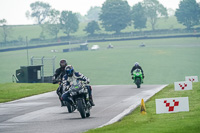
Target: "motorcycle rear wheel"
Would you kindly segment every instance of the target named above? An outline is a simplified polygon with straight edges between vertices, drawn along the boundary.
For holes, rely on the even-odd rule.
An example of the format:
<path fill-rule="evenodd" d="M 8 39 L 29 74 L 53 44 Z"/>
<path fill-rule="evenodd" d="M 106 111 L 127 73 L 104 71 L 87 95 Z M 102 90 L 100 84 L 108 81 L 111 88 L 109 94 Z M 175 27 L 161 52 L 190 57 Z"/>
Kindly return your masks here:
<path fill-rule="evenodd" d="M 138 78 L 137 77 L 136 82 L 137 88 L 140 88 L 141 82 L 142 81 Z"/>

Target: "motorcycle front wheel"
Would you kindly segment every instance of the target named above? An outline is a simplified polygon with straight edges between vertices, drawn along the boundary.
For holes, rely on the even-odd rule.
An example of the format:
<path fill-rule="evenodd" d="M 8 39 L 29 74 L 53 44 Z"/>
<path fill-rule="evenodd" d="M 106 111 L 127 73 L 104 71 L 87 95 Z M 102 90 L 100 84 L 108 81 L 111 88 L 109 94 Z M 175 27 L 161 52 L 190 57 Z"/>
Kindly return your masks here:
<path fill-rule="evenodd" d="M 90 115 L 90 110 L 89 108 L 86 114 L 86 117 L 89 117 Z"/>
<path fill-rule="evenodd" d="M 77 101 L 78 111 L 79 111 L 82 118 L 86 118 L 86 114 L 85 110 L 82 99 L 78 99 Z"/>
<path fill-rule="evenodd" d="M 72 106 L 72 105 L 67 102 L 65 103 L 67 107 L 69 113 L 72 113 L 74 110 Z"/>

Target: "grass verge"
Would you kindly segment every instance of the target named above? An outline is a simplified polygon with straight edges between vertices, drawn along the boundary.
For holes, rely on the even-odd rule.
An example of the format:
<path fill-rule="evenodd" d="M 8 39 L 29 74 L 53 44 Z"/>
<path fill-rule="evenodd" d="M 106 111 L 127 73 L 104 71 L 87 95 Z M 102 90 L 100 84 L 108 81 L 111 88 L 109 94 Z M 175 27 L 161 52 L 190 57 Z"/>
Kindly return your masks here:
<path fill-rule="evenodd" d="M 196 82 L 198 83 L 193 83 L 193 90 L 183 91 L 174 91 L 174 86 L 173 84 L 169 85 L 150 99 L 145 104 L 147 112 L 147 114 L 145 115 L 141 115 L 140 112 L 140 107 L 139 107 L 133 111 L 130 115 L 125 116 L 122 120 L 111 125 L 106 126 L 102 128 L 95 129 L 87 131 L 86 133 L 124 133 L 177 133 L 195 133 L 199 132 L 200 128 L 200 102 L 199 104 L 200 96 L 200 82 Z M 155 99 L 168 98 L 172 98 L 174 97 L 189 97 L 189 112 L 182 112 L 166 114 L 156 114 L 156 112 Z"/>
<path fill-rule="evenodd" d="M 59 86 L 55 84 L 45 83 L 36 83 L 32 84 L 24 83 L 3 83 L 5 84 L 0 84 L 0 103 L 5 102 L 11 101 L 22 98 L 30 96 L 39 94 L 56 90 L 56 88 Z"/>

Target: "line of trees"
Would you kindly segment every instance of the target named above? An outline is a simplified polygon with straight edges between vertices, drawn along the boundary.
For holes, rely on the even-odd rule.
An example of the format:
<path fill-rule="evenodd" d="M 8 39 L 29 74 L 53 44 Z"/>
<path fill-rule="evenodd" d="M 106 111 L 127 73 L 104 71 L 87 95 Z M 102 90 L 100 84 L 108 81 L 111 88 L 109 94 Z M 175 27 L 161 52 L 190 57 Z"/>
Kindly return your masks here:
<path fill-rule="evenodd" d="M 168 13 L 166 8 L 157 0 L 144 0 L 131 7 L 126 0 L 106 0 L 101 7 L 91 7 L 86 16 L 89 21 L 87 25 L 84 30 L 89 34 L 92 35 L 100 29 L 99 23 L 102 25 L 100 26 L 106 30 L 104 31 L 113 31 L 117 34 L 127 27 L 133 25 L 135 29 L 141 30 L 144 28 L 146 28 L 147 20 L 151 23 L 152 30 L 156 30 L 156 24 L 159 17 L 168 17 Z M 41 27 L 42 31 L 40 35 L 41 39 L 44 35 L 44 32 L 48 32 L 51 35 L 57 38 L 60 30 L 62 30 L 69 37 L 71 33 L 74 33 L 78 31 L 80 21 L 84 19 L 79 13 L 74 13 L 71 11 L 65 11 L 67 10 L 61 12 L 57 10 L 52 8 L 48 3 L 38 1 L 31 4 L 30 5 L 31 10 L 26 12 L 27 18 L 31 18 L 35 20 Z M 185 26 L 189 29 L 195 26 L 200 24 L 200 3 L 197 3 L 196 0 L 181 0 L 179 6 L 179 8 L 175 11 L 175 15 L 179 23 L 183 24 Z M 5 25 L 6 20 L 0 20 L 0 24 L 3 28 L 4 36 L 4 41 L 6 41 L 7 34 L 6 23 Z"/>
<path fill-rule="evenodd" d="M 84 30 L 92 36 L 96 31 L 100 30 L 98 22 L 99 21 L 101 22 L 101 26 L 107 31 L 113 31 L 117 34 L 119 33 L 128 26 L 133 25 L 135 29 L 141 29 L 146 28 L 147 20 L 151 23 L 152 30 L 155 30 L 156 24 L 159 17 L 168 17 L 168 13 L 166 8 L 157 0 L 143 0 L 143 2 L 140 2 L 132 7 L 130 7 L 127 1 L 121 0 L 106 0 L 103 4 L 101 8 L 99 7 L 92 7 L 88 12 L 87 17 L 91 20 L 88 24 Z M 42 24 L 46 19 L 46 24 L 48 24 L 47 28 L 50 34 L 56 37 L 60 29 L 64 30 L 68 37 L 72 33 L 77 31 L 79 27 L 78 27 L 80 20 L 78 18 L 78 14 L 74 13 L 70 11 L 64 11 L 60 12 L 55 10 L 50 8 L 52 7 L 47 3 L 39 2 L 35 2 L 30 5 L 31 9 L 31 17 L 36 19 L 38 24 Z M 196 25 L 200 24 L 200 4 L 197 3 L 196 0 L 182 0 L 180 3 L 179 8 L 176 10 L 175 15 L 177 18 L 178 22 L 184 25 L 189 29 Z M 58 24 L 60 26 L 54 26 Z M 80 13 L 79 16 L 80 18 Z"/>

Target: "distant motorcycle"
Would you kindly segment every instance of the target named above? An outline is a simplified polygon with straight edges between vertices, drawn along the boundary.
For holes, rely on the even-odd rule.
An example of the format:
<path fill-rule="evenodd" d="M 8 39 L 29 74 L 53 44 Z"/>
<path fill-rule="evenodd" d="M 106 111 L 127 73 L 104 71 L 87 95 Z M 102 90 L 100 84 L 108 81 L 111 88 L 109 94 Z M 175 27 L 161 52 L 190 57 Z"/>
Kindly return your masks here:
<path fill-rule="evenodd" d="M 137 86 L 137 88 L 141 88 L 140 87 L 143 82 L 143 77 L 142 73 L 140 69 L 137 69 L 133 71 L 133 77 L 132 78 L 134 82 Z"/>
<path fill-rule="evenodd" d="M 68 91 L 69 91 L 71 97 L 69 97 L 70 100 L 72 104 L 71 104 L 67 102 L 65 102 L 66 105 L 68 109 L 68 112 L 72 112 L 76 109 L 78 110 L 82 118 L 85 118 L 90 116 L 90 110 L 92 107 L 89 101 L 89 96 L 87 88 L 86 88 L 84 83 L 78 80 L 75 80 L 77 81 L 73 83 L 70 87 Z"/>

